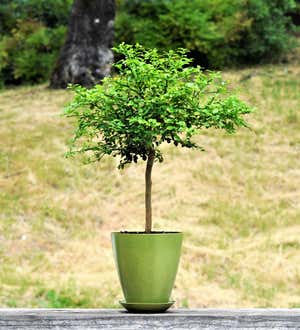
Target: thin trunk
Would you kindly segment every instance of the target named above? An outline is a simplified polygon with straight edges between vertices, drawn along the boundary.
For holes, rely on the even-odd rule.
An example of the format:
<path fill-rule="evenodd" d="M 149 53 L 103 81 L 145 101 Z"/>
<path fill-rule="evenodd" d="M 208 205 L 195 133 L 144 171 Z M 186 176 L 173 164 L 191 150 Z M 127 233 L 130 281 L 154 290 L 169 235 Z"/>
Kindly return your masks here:
<path fill-rule="evenodd" d="M 148 155 L 145 177 L 145 202 L 146 212 L 145 231 L 146 233 L 150 233 L 152 229 L 152 211 L 151 194 L 152 182 L 151 177 L 153 164 L 154 162 L 155 154 L 154 150 L 151 150 Z"/>

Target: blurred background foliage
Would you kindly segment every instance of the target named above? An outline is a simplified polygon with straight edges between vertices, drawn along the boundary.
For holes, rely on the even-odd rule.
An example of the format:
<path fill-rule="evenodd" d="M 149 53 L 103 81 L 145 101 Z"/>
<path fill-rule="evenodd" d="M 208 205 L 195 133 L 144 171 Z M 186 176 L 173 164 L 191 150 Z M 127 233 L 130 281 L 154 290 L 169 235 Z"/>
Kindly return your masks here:
<path fill-rule="evenodd" d="M 63 43 L 66 31 L 72 0 L 2 0 L 0 6 L 0 84 L 6 84 L 35 83 L 47 80 L 53 67 L 60 48 Z"/>
<path fill-rule="evenodd" d="M 211 68 L 220 68 L 240 65 L 282 61 L 295 44 L 295 24 L 299 15 L 299 5 L 293 0 L 191 0 L 187 2 L 183 0 L 117 0 L 116 32 L 115 43 L 123 41 L 130 43 L 138 42 L 148 47 L 171 48 L 183 47 L 188 49 L 196 64 Z M 28 83 L 35 83 L 47 80 L 55 62 L 60 48 L 64 41 L 72 0 L 2 0 L 0 6 L 0 85 Z"/>
<path fill-rule="evenodd" d="M 126 40 L 129 44 L 137 41 L 146 46 L 163 48 L 184 47 L 191 50 L 191 54 L 199 64 L 209 67 L 217 68 L 239 64 L 278 60 L 282 56 L 292 47 L 292 40 L 290 33 L 294 28 L 291 19 L 287 14 L 296 8 L 294 0 L 192 0 L 188 2 L 181 0 L 172 1 L 168 0 L 122 0 L 116 22 L 116 40 Z"/>

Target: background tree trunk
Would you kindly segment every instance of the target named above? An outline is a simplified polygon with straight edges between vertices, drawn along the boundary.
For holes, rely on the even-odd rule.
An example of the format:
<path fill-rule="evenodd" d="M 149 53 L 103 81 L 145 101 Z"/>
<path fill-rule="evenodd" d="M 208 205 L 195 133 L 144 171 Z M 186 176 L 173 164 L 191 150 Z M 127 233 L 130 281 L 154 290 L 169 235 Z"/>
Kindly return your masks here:
<path fill-rule="evenodd" d="M 51 78 L 50 87 L 55 88 L 65 88 L 68 83 L 77 83 L 89 87 L 97 83 L 110 73 L 111 65 L 113 61 L 113 53 L 111 49 L 113 41 L 114 30 L 113 30 L 115 10 L 114 0 L 75 0 L 71 12 L 66 42 L 62 48 Z"/>

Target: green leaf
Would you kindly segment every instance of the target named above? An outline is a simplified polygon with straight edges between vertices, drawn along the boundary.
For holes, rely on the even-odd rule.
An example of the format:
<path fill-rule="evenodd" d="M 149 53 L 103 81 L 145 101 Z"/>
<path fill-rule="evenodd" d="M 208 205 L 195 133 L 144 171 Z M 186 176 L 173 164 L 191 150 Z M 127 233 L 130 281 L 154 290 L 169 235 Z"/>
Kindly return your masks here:
<path fill-rule="evenodd" d="M 69 87 L 76 93 L 73 101 L 66 107 L 64 115 L 68 117 L 74 117 L 77 123 L 73 141 L 68 155 L 73 155 L 77 153 L 87 153 L 89 161 L 100 161 L 104 155 L 118 156 L 120 160 L 119 168 L 123 168 L 127 163 L 136 162 L 140 159 L 147 160 L 147 155 L 150 150 L 154 150 L 156 159 L 162 162 L 163 158 L 160 147 L 165 141 L 179 147 L 203 149 L 191 140 L 202 129 L 211 127 L 233 133 L 239 127 L 248 127 L 243 115 L 253 111 L 250 107 L 236 97 L 227 93 L 227 87 L 221 78 L 220 73 L 210 72 L 203 72 L 200 67 L 193 68 L 186 65 L 190 62 L 186 55 L 187 51 L 182 49 L 159 53 L 157 49 L 146 49 L 138 44 L 134 46 L 123 43 L 114 49 L 124 57 L 114 65 L 120 70 L 118 75 L 111 77 L 106 77 L 101 84 L 89 89 L 76 85 Z"/>

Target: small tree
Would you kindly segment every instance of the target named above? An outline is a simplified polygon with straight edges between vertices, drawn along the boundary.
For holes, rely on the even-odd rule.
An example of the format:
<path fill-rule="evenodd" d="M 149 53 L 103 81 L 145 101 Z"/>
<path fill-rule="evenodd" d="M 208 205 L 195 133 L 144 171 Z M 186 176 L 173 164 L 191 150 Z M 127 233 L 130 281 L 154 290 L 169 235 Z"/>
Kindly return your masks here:
<path fill-rule="evenodd" d="M 212 72 L 204 73 L 200 67 L 188 67 L 191 60 L 186 57 L 186 50 L 170 51 L 161 54 L 155 49 L 146 50 L 140 45 L 131 46 L 124 43 L 113 49 L 125 57 L 113 66 L 120 72 L 115 77 L 106 77 L 101 85 L 97 85 L 91 89 L 87 89 L 78 85 L 72 87 L 76 94 L 74 99 L 65 110 L 66 116 L 77 118 L 77 127 L 69 155 L 76 153 L 88 153 L 90 162 L 100 160 L 104 155 L 119 156 L 119 168 L 141 159 L 147 162 L 145 176 L 145 199 L 146 213 L 145 232 L 150 233 L 152 228 L 151 187 L 151 174 L 153 165 L 156 160 L 162 162 L 163 158 L 160 147 L 163 142 L 172 143 L 176 146 L 203 149 L 190 139 L 202 129 L 213 127 L 219 129 L 223 129 L 230 133 L 234 133 L 237 127 L 248 126 L 242 116 L 252 111 L 247 105 L 234 96 L 228 94 L 226 84 L 221 78 L 220 74 Z"/>

